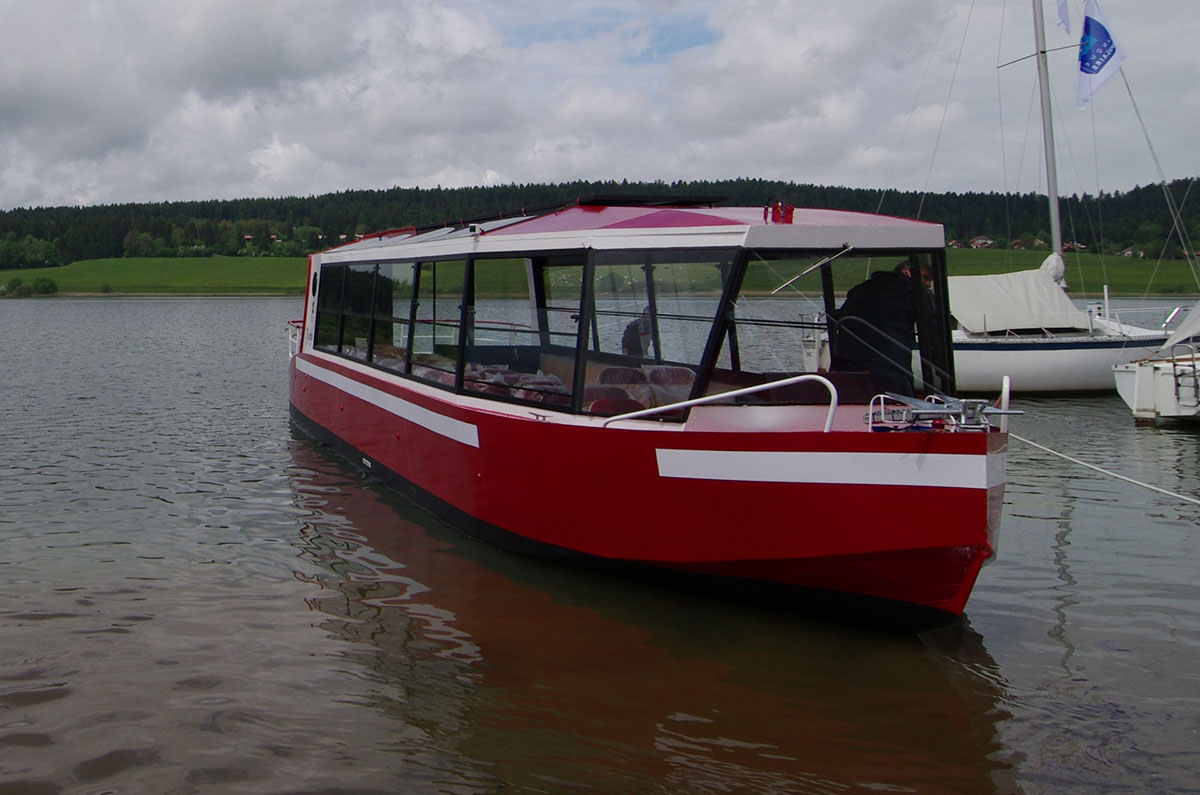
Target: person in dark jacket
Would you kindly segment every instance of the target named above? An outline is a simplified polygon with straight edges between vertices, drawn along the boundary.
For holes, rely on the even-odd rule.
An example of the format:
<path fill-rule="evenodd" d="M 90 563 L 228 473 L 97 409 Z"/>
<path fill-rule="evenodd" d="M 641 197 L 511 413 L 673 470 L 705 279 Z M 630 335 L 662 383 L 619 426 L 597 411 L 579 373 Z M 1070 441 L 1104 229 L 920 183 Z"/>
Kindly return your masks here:
<path fill-rule="evenodd" d="M 647 305 L 640 316 L 627 325 L 622 336 L 622 352 L 628 356 L 646 357 L 649 351 L 652 329 L 652 323 L 650 313 L 650 306 Z"/>
<path fill-rule="evenodd" d="M 916 314 L 914 309 L 911 278 L 911 267 L 908 261 L 902 261 L 892 271 L 876 271 L 865 281 L 850 290 L 842 306 L 835 315 L 836 331 L 831 371 L 868 371 L 881 390 L 908 396 L 914 396 L 914 381 L 912 369 L 912 352 L 916 347 Z M 932 282 L 928 266 L 922 266 L 921 277 L 926 288 Z"/>

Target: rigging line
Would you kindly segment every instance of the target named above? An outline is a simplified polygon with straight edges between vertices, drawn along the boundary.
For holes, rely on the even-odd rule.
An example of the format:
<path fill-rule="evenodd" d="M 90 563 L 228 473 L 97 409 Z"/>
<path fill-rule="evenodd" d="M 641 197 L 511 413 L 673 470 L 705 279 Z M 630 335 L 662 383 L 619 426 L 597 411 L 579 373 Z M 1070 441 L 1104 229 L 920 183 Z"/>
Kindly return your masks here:
<path fill-rule="evenodd" d="M 900 141 L 879 197 L 876 214 L 881 214 L 885 196 L 889 189 L 898 159 L 903 148 L 914 116 L 918 106 L 932 65 L 936 57 L 937 43 L 941 41 L 941 38 L 951 11 L 954 6 L 953 2 L 948 2 L 938 33 L 935 39 L 934 46 L 930 48 L 930 54 L 915 97 L 912 108 L 906 120 Z"/>
<path fill-rule="evenodd" d="M 1105 286 L 1111 284 L 1107 270 L 1107 262 L 1104 246 L 1102 215 L 1099 182 L 1099 169 L 1098 160 L 1095 164 L 1095 170 L 1097 189 L 1095 201 L 1099 218 L 1098 224 L 1093 222 L 1083 181 L 1080 168 L 1076 160 L 1068 139 L 1068 155 L 1078 183 L 1080 187 L 1079 204 L 1084 214 L 1087 229 L 1095 246 L 1095 254 L 1099 259 L 1101 271 L 1101 285 Z M 1094 158 L 1097 157 L 1097 146 L 1095 116 L 1095 107 L 1093 103 L 1089 107 L 1089 117 L 1091 125 Z M 1072 213 L 1072 239 L 1078 241 L 1079 237 L 1075 227 Z M 1082 284 L 1082 260 L 1076 251 L 1077 260 L 1079 264 Z M 1071 202 L 1067 201 L 1068 212 L 1071 213 Z"/>
<path fill-rule="evenodd" d="M 1004 197 L 1006 228 L 1010 253 L 1013 239 L 1013 216 L 1007 176 L 1007 155 L 1006 150 L 1003 94 L 1000 69 L 999 65 L 995 71 L 997 96 L 997 107 L 1000 137 L 1002 180 L 1004 191 Z M 1002 5 L 1000 20 L 1000 28 L 997 40 L 997 47 L 996 60 L 1000 60 L 1004 39 L 1004 24 L 1006 16 L 1007 2 Z M 1008 258 L 1011 263 L 1011 252 Z"/>
<path fill-rule="evenodd" d="M 1035 52 L 1009 61 L 1001 64 L 996 68 L 1000 69 L 1008 67 L 1037 56 L 1038 52 Z M 1072 50 L 1077 48 L 1078 44 L 1072 44 L 1051 48 L 1047 48 L 1042 51 L 1048 54 L 1064 50 Z"/>
<path fill-rule="evenodd" d="M 1162 167 L 1135 99 L 1123 68 L 1120 73 L 1135 113 L 1145 137 L 1171 213 L 1173 225 L 1180 238 L 1180 242 L 1196 283 L 1200 287 L 1200 276 L 1190 242 L 1182 224 L 1180 215 L 1168 186 Z"/>
<path fill-rule="evenodd" d="M 934 149 L 930 159 L 930 163 L 915 219 L 920 220 L 931 177 L 933 168 L 945 123 L 954 86 L 965 45 L 976 0 L 972 0 L 963 29 L 963 33 L 947 93 L 946 99 L 934 144 Z"/>
<path fill-rule="evenodd" d="M 1097 252 L 1101 257 L 1102 277 L 1105 285 L 1110 283 L 1108 277 L 1104 249 L 1103 199 L 1099 176 L 1098 142 L 1096 133 L 1095 112 L 1095 103 L 1089 103 L 1089 111 L 1091 126 L 1092 140 L 1093 166 L 1096 179 L 1096 193 L 1097 223 L 1098 231 L 1094 232 L 1094 238 L 1097 242 Z M 1091 226 L 1091 218 L 1085 204 L 1084 207 L 1089 226 Z M 1147 284 L 1147 292 L 1150 285 Z"/>
<path fill-rule="evenodd" d="M 1147 281 L 1147 286 L 1142 298 L 1145 299 L 1149 296 L 1150 287 L 1164 259 L 1168 248 L 1170 244 L 1169 234 L 1164 240 L 1149 279 Z M 1189 181 L 1183 197 L 1179 204 L 1180 213 L 1190 194 L 1192 186 L 1197 178 L 1193 177 Z M 1188 245 L 1190 248 L 1190 239 Z"/>
<path fill-rule="evenodd" d="M 1081 190 L 1078 203 L 1084 214 L 1087 229 L 1091 233 L 1093 241 L 1098 241 L 1096 253 L 1100 260 L 1102 284 L 1108 284 L 1107 263 L 1103 252 L 1102 239 L 1091 219 L 1090 210 L 1086 200 L 1086 193 Z M 1062 138 L 1066 148 L 1067 158 L 1077 183 L 1082 189 L 1083 181 L 1080 168 L 1072 147 L 1070 136 L 1064 134 Z M 1077 242 L 1079 238 L 1075 223 L 1071 201 L 1059 199 L 1060 203 L 1066 206 L 1072 242 Z M 1077 269 L 1080 289 L 1086 289 L 1082 259 L 1077 248 L 1072 251 Z M 1059 120 L 1058 129 L 1063 132 L 1068 128 L 1061 110 L 1065 103 L 1055 102 L 1051 107 Z M 1093 115 L 1093 151 L 1095 151 L 1094 105 L 1091 110 Z"/>
<path fill-rule="evenodd" d="M 1178 230 L 1182 239 L 1181 243 L 1184 247 L 1186 252 L 1194 255 L 1194 251 L 1188 230 L 1182 219 L 1182 211 L 1188 195 L 1195 180 L 1193 176 L 1189 181 L 1184 193 L 1184 197 L 1177 203 L 1176 208 L 1179 220 Z"/>
<path fill-rule="evenodd" d="M 1200 499 L 1162 488 L 1106 469 L 1060 452 L 1020 436 L 1010 431 L 1009 436 L 1042 451 L 1059 457 L 1077 465 L 1094 470 L 1108 476 L 1142 487 L 1146 489 L 1190 503 L 1200 505 Z"/>
<path fill-rule="evenodd" d="M 1030 91 L 1026 114 L 1026 120 L 1021 142 L 1021 149 L 1016 174 L 1017 190 L 1022 182 L 1025 162 L 1030 150 L 1029 141 L 1034 119 L 1034 109 L 1036 105 L 1038 91 L 1036 82 L 1034 82 Z M 1041 192 L 1041 175 L 1037 173 L 1035 166 L 1035 178 L 1034 192 Z M 1036 234 L 1038 227 L 1034 227 L 1031 231 Z"/>

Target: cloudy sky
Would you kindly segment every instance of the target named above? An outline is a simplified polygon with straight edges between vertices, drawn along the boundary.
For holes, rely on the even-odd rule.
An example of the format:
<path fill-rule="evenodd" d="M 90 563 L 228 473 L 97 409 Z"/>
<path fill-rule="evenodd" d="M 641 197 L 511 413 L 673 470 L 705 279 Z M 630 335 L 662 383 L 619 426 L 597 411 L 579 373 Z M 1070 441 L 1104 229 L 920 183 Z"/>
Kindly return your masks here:
<path fill-rule="evenodd" d="M 1032 14 L 1025 0 L 491 0 L 0 0 L 0 208 L 316 194 L 356 188 L 471 186 L 584 179 L 677 180 L 755 177 L 830 185 L 936 191 L 1044 190 L 1032 59 L 996 69 L 1032 51 Z M 1200 49 L 1193 45 L 1200 17 L 1196 0 L 1101 0 L 1110 27 L 1128 53 L 1124 70 L 1167 178 L 1188 178 L 1200 174 Z M 1083 0 L 1070 0 L 1072 36 L 1054 26 L 1054 0 L 1047 0 L 1047 33 L 1052 65 L 1062 192 L 1128 189 L 1157 181 L 1157 170 L 1121 78 L 1106 85 L 1088 111 L 1075 109 L 1074 86 Z"/>

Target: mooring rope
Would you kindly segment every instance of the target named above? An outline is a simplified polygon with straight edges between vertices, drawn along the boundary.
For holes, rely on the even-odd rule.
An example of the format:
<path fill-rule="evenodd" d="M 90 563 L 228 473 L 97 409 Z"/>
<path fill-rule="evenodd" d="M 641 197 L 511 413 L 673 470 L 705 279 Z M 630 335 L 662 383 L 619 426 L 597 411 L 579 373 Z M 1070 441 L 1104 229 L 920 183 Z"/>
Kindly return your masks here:
<path fill-rule="evenodd" d="M 1013 433 L 1009 431 L 1009 436 L 1047 453 L 1057 456 L 1077 465 L 1085 467 L 1117 479 L 1193 504 L 1200 505 L 1200 499 L 1175 492 L 1123 475 L 1062 453 Z"/>

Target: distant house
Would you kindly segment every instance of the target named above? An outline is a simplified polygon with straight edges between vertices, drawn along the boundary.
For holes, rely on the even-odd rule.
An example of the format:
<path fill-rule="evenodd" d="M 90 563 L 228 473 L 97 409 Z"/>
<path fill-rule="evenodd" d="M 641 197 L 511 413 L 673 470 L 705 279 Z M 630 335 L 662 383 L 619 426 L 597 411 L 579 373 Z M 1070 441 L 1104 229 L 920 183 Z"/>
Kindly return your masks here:
<path fill-rule="evenodd" d="M 1064 252 L 1083 251 L 1087 249 L 1087 245 L 1074 241 L 1070 241 L 1063 244 L 1062 249 Z"/>
<path fill-rule="evenodd" d="M 1047 249 L 1049 246 L 1043 239 L 1039 238 L 1034 238 L 1029 244 L 1029 248 L 1034 249 Z"/>
<path fill-rule="evenodd" d="M 1137 249 L 1131 246 L 1120 251 L 1118 255 L 1123 257 L 1140 258 L 1145 258 L 1145 252 L 1139 249 Z"/>
<path fill-rule="evenodd" d="M 1016 239 L 1010 242 L 1010 248 L 1017 250 L 1026 250 L 1026 244 L 1024 240 L 1020 239 Z"/>
<path fill-rule="evenodd" d="M 988 249 L 996 247 L 994 239 L 984 236 L 978 236 L 973 238 L 969 242 L 969 247 L 973 249 Z"/>
<path fill-rule="evenodd" d="M 962 248 L 962 243 L 957 239 L 953 239 L 947 243 L 947 248 Z"/>

